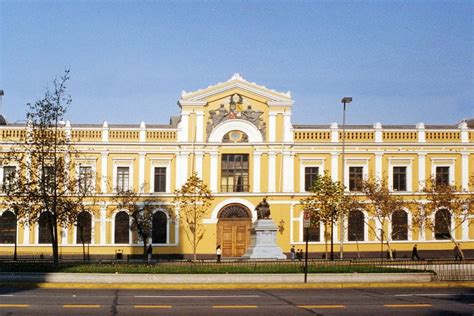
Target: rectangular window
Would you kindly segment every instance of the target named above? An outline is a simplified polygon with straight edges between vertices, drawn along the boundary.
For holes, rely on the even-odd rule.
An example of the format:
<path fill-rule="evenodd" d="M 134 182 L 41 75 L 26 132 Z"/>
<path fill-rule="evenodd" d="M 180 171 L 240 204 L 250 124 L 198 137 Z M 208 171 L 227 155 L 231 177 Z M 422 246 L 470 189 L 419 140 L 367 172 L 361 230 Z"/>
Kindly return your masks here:
<path fill-rule="evenodd" d="M 317 167 L 305 167 L 305 191 L 310 191 L 311 188 L 314 182 L 318 176 L 319 174 L 319 168 Z"/>
<path fill-rule="evenodd" d="M 130 168 L 128 167 L 117 167 L 117 180 L 116 187 L 117 191 L 125 191 L 129 190 L 129 186 Z"/>
<path fill-rule="evenodd" d="M 249 161 L 248 154 L 223 154 L 221 164 L 221 192 L 249 192 Z"/>
<path fill-rule="evenodd" d="M 3 189 L 4 193 L 5 191 L 13 189 L 14 180 L 16 176 L 16 167 L 14 166 L 5 166 L 3 169 Z"/>
<path fill-rule="evenodd" d="M 352 191 L 361 191 L 362 189 L 363 171 L 363 167 L 349 167 L 349 190 Z"/>
<path fill-rule="evenodd" d="M 441 167 L 436 167 L 436 184 L 439 185 L 449 185 L 450 180 L 449 177 L 449 166 L 445 166 Z"/>
<path fill-rule="evenodd" d="M 393 167 L 393 190 L 396 191 L 406 191 L 407 189 L 407 182 L 406 184 L 407 178 L 407 168 L 405 167 Z"/>
<path fill-rule="evenodd" d="M 92 191 L 93 187 L 93 176 L 92 167 L 90 166 L 80 166 L 79 169 L 79 188 L 81 192 L 88 192 Z"/>
<path fill-rule="evenodd" d="M 154 192 L 166 192 L 166 167 L 155 167 L 154 170 Z"/>

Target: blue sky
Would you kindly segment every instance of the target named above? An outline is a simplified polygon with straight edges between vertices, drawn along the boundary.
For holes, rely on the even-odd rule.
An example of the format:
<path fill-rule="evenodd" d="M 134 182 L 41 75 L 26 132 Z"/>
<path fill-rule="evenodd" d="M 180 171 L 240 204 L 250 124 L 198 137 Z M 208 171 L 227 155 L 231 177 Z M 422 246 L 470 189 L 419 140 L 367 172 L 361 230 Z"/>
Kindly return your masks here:
<path fill-rule="evenodd" d="M 355 124 L 371 124 L 379 121 L 385 124 L 411 123 L 453 124 L 465 118 L 474 117 L 474 1 L 173 1 L 16 1 L 0 0 L 0 89 L 5 90 L 2 112 L 10 122 L 25 120 L 26 104 L 40 98 L 51 79 L 60 75 L 66 67 L 72 69 L 69 89 L 73 102 L 66 117 L 74 123 L 100 123 L 104 120 L 114 123 L 167 123 L 170 115 L 179 115 L 178 101 L 181 90 L 191 91 L 226 80 L 236 71 L 248 80 L 284 92 L 290 90 L 294 99 L 293 124 L 327 124 L 342 120 L 341 97 L 348 95 L 355 98 L 348 111 L 347 122 Z"/>

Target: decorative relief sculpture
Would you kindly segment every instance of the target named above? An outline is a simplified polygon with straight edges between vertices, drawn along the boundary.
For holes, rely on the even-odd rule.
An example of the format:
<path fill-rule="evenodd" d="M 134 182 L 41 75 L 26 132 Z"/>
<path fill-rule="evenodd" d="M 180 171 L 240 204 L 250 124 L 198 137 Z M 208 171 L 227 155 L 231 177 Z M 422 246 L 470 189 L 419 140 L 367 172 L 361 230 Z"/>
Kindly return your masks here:
<path fill-rule="evenodd" d="M 209 110 L 209 118 L 206 127 L 207 136 L 209 137 L 210 134 L 215 127 L 222 122 L 231 119 L 242 119 L 247 121 L 251 123 L 257 127 L 260 131 L 265 140 L 265 131 L 266 125 L 261 116 L 263 115 L 263 111 L 256 111 L 252 109 L 251 105 L 248 105 L 246 109 L 242 111 L 243 105 L 243 97 L 237 93 L 229 97 L 228 110 L 224 104 L 220 104 L 220 107 L 216 110 Z"/>

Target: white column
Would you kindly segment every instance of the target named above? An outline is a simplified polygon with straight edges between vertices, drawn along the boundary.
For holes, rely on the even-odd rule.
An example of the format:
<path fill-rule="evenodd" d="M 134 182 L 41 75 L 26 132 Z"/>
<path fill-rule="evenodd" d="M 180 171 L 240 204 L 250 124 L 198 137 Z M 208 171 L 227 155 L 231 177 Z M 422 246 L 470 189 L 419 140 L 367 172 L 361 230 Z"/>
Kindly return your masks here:
<path fill-rule="evenodd" d="M 146 156 L 145 153 L 139 153 L 139 167 L 138 165 L 139 172 L 138 177 L 139 175 L 139 192 L 144 192 L 145 180 L 145 160 Z"/>
<path fill-rule="evenodd" d="M 426 160 L 426 153 L 420 152 L 418 154 L 418 178 L 419 186 L 418 191 L 422 191 L 424 188 L 424 186 L 426 178 L 425 169 L 426 171 L 426 164 L 425 166 Z"/>
<path fill-rule="evenodd" d="M 283 192 L 294 192 L 294 155 L 290 152 L 284 152 L 283 155 L 283 160 L 282 177 L 281 177 L 283 181 Z"/>
<path fill-rule="evenodd" d="M 377 180 L 381 180 L 382 178 L 382 161 L 383 153 L 381 152 L 376 152 L 375 155 L 375 176 Z"/>
<path fill-rule="evenodd" d="M 102 245 L 106 244 L 106 222 L 107 224 L 106 217 L 106 211 L 107 207 L 106 203 L 101 203 L 100 210 L 100 244 Z"/>
<path fill-rule="evenodd" d="M 204 113 L 203 111 L 200 111 L 196 112 L 196 142 L 203 142 L 204 140 L 204 133 L 203 135 L 204 129 Z"/>
<path fill-rule="evenodd" d="M 103 194 L 107 192 L 108 171 L 108 152 L 102 152 L 101 155 L 101 191 Z M 111 185 L 114 186 L 114 184 Z"/>
<path fill-rule="evenodd" d="M 67 245 L 68 239 L 67 241 L 68 232 L 67 228 L 61 227 L 60 234 L 61 232 L 61 244 L 65 245 L 66 243 Z"/>
<path fill-rule="evenodd" d="M 269 153 L 268 156 L 268 192 L 276 192 L 276 173 L 275 175 L 276 169 L 276 154 L 274 153 Z"/>
<path fill-rule="evenodd" d="M 469 153 L 465 152 L 461 152 L 461 171 L 462 169 L 461 175 L 462 179 L 461 180 L 462 184 L 461 182 L 462 191 L 469 191 Z"/>
<path fill-rule="evenodd" d="M 274 112 L 270 112 L 269 115 L 269 142 L 275 142 L 276 140 L 276 114 L 278 114 Z"/>
<path fill-rule="evenodd" d="M 182 185 L 186 182 L 187 178 L 188 166 L 188 152 L 180 152 L 176 157 L 176 178 L 175 176 L 176 182 L 176 189 L 180 189 Z"/>
<path fill-rule="evenodd" d="M 211 152 L 210 155 L 210 189 L 212 193 L 218 192 L 218 152 Z"/>
<path fill-rule="evenodd" d="M 425 231 L 425 225 L 423 220 L 419 228 L 420 229 L 419 234 L 419 239 L 420 241 L 424 241 L 426 240 Z M 420 205 L 419 207 L 419 211 L 422 212 L 422 217 L 424 217 L 424 212 L 423 205 Z"/>
<path fill-rule="evenodd" d="M 462 240 L 465 241 L 469 240 L 469 223 L 470 219 L 468 214 L 465 214 L 468 212 L 466 208 L 462 216 L 466 219 L 465 220 L 462 224 L 461 226 L 462 232 Z"/>
<path fill-rule="evenodd" d="M 262 171 L 261 170 L 261 152 L 254 152 L 253 155 L 253 174 L 252 178 L 253 178 L 252 192 L 259 193 L 260 191 L 260 176 Z"/>
<path fill-rule="evenodd" d="M 181 116 L 181 120 L 178 126 L 178 132 L 177 139 L 178 137 L 178 142 L 187 142 L 189 138 L 188 136 L 189 130 L 189 113 L 182 112 Z"/>
<path fill-rule="evenodd" d="M 338 171 L 339 153 L 331 153 L 331 177 L 333 181 L 338 181 Z"/>
<path fill-rule="evenodd" d="M 283 115 L 284 125 L 284 142 L 292 142 L 293 140 L 292 128 L 291 121 L 291 111 L 285 111 Z"/>
<path fill-rule="evenodd" d="M 24 222 L 23 229 L 23 244 L 30 244 L 30 227 L 28 223 L 29 222 Z"/>
<path fill-rule="evenodd" d="M 203 177 L 203 152 L 195 152 L 195 170 L 199 178 L 202 179 Z"/>

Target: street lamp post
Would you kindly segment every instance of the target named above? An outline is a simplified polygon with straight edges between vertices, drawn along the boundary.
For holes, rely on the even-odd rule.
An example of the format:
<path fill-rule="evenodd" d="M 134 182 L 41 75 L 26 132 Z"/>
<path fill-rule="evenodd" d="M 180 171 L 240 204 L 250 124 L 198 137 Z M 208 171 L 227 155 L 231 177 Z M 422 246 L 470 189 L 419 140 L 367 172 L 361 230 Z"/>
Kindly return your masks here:
<path fill-rule="evenodd" d="M 344 185 L 345 181 L 345 140 L 346 136 L 345 129 L 345 120 L 346 104 L 348 104 L 352 102 L 352 97 L 344 97 L 341 99 L 341 103 L 343 103 L 343 121 L 342 126 L 343 124 L 342 145 L 342 174 L 341 176 L 343 188 L 345 189 Z M 340 243 L 340 259 L 343 259 L 343 253 L 344 233 L 343 212 L 341 212 L 340 219 L 341 230 Z"/>

